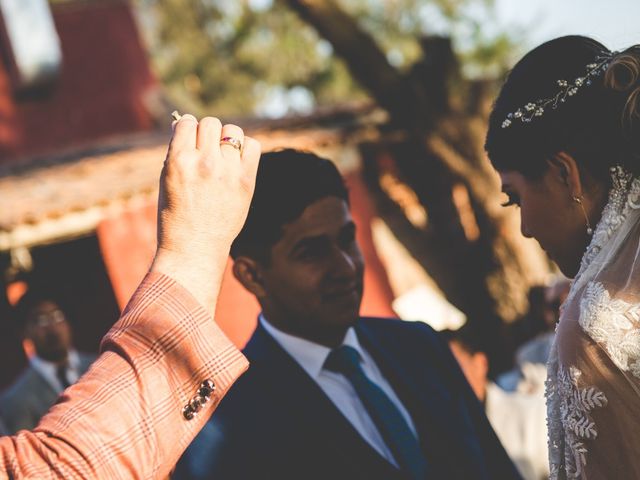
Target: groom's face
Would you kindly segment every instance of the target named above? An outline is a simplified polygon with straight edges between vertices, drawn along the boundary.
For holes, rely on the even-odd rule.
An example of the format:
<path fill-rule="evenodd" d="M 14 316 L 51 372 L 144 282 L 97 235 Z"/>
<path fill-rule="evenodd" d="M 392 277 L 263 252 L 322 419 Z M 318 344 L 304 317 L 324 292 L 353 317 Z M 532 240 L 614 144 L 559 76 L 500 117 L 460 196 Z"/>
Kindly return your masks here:
<path fill-rule="evenodd" d="M 331 196 L 320 199 L 309 205 L 297 219 L 284 226 L 282 238 L 272 247 L 269 266 L 260 267 L 265 296 L 260 300 L 269 321 L 286 332 L 320 343 L 333 343 L 335 338 L 340 342 L 347 329 L 357 320 L 362 296 L 364 261 L 355 237 L 356 229 L 346 202 L 339 198 Z"/>

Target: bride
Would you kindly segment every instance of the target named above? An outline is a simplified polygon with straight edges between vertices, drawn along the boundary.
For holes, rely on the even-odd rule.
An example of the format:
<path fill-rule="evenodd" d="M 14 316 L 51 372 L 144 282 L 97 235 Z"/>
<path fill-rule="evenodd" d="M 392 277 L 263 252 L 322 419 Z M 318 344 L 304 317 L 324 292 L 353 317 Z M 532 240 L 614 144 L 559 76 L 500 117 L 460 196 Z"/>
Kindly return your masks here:
<path fill-rule="evenodd" d="M 536 239 L 567 277 L 574 277 L 571 291 L 562 308 L 555 342 L 548 364 L 547 393 L 549 437 L 549 455 L 552 479 L 593 479 L 640 478 L 640 44 L 615 53 L 591 38 L 570 35 L 547 42 L 528 53 L 511 71 L 493 107 L 485 146 L 492 164 L 500 174 L 508 205 L 520 207 L 522 234 Z"/>

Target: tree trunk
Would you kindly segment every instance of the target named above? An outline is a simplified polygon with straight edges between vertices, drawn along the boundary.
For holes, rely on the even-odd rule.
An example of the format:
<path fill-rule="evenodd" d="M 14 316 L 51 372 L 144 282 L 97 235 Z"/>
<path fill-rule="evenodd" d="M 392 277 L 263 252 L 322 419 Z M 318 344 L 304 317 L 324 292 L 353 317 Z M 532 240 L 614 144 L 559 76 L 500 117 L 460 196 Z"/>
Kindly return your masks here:
<path fill-rule="evenodd" d="M 424 58 L 406 75 L 389 65 L 385 55 L 373 38 L 359 27 L 357 21 L 341 9 L 334 0 L 283 0 L 326 39 L 347 65 L 352 75 L 389 114 L 391 125 L 406 132 L 409 138 L 401 145 L 394 145 L 390 152 L 403 179 L 415 192 L 429 214 L 429 224 L 426 232 L 420 232 L 423 248 L 417 257 L 451 302 L 463 311 L 485 339 L 495 371 L 505 366 L 507 361 L 503 346 L 497 341 L 501 336 L 502 325 L 522 316 L 528 307 L 527 294 L 530 286 L 542 282 L 549 271 L 548 261 L 537 245 L 519 235 L 516 211 L 500 208 L 499 180 L 484 153 L 483 144 L 486 126 L 486 99 L 478 85 L 467 85 L 475 95 L 470 103 L 454 102 L 450 90 L 451 79 L 458 74 L 455 57 L 447 39 L 423 39 Z M 369 179 L 376 177 L 375 159 L 367 158 Z M 465 223 L 474 222 L 477 235 L 470 237 Z M 474 213 L 461 219 L 460 210 Z M 460 78 L 455 84 L 465 86 Z"/>

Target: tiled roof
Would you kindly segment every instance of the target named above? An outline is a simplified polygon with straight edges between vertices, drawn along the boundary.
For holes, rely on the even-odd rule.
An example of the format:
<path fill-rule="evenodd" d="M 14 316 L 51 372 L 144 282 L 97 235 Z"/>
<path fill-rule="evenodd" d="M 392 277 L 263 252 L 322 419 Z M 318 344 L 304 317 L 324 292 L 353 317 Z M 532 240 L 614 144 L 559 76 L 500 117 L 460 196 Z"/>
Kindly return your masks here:
<path fill-rule="evenodd" d="M 126 208 L 133 203 L 155 201 L 159 175 L 166 153 L 168 134 L 149 135 L 114 139 L 99 146 L 32 160 L 18 162 L 12 167 L 0 168 L 0 251 L 18 247 L 51 242 L 92 231 L 103 217 L 120 208 Z M 289 147 L 311 149 L 336 161 L 342 169 L 350 169 L 359 161 L 352 145 L 364 136 L 368 136 L 377 120 L 362 121 L 361 115 L 358 121 L 334 121 L 332 125 L 316 126 L 323 123 L 315 118 L 308 126 L 298 118 L 289 128 L 284 121 L 250 125 L 248 133 L 261 141 L 264 151 L 279 147 Z"/>

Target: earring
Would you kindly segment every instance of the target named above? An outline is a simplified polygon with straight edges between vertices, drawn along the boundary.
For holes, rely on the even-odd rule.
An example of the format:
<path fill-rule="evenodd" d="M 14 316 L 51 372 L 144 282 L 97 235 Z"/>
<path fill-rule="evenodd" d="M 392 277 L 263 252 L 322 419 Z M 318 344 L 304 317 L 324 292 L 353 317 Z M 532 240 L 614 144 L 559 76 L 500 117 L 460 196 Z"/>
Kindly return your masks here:
<path fill-rule="evenodd" d="M 582 202 L 581 197 L 575 196 L 574 195 L 573 199 L 580 207 L 584 216 L 586 224 L 587 229 L 586 230 L 588 235 L 592 235 L 593 234 L 593 230 L 590 224 L 586 211 Z"/>

